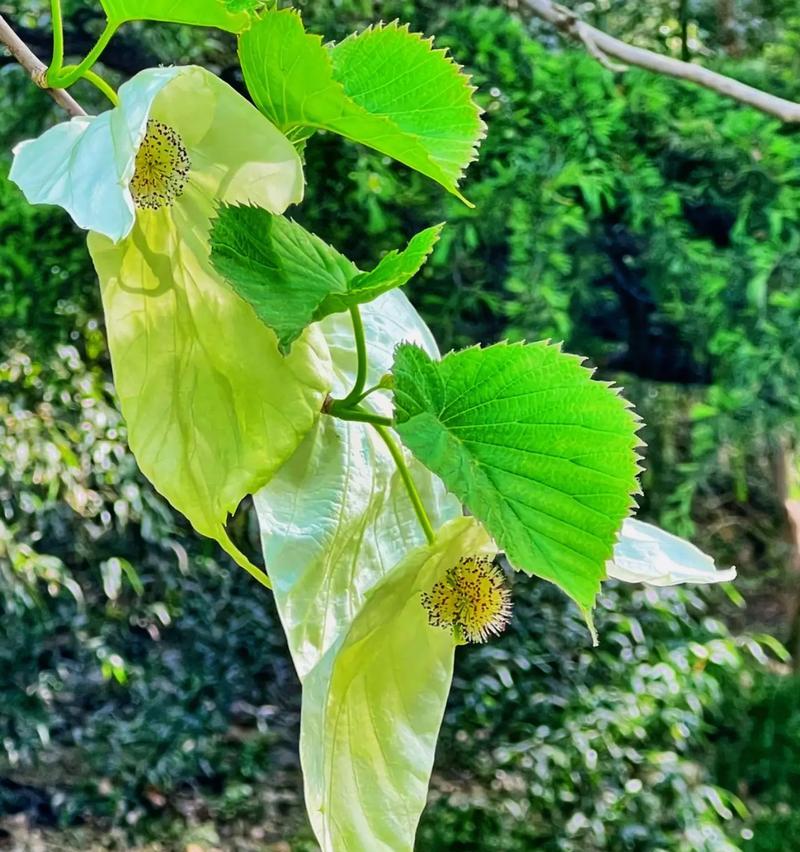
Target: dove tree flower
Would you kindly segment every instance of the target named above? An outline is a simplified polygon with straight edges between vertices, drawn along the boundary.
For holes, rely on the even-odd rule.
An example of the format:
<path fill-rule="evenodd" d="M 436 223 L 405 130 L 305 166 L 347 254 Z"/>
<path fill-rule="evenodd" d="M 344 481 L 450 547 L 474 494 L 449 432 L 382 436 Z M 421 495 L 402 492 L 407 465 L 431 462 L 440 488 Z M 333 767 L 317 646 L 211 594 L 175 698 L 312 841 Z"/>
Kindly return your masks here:
<path fill-rule="evenodd" d="M 275 337 L 214 270 L 209 261 L 209 232 L 217 203 L 249 203 L 279 214 L 303 196 L 303 172 L 295 147 L 258 110 L 213 74 L 200 67 L 171 67 L 145 70 L 120 88 L 118 106 L 98 116 L 79 116 L 17 147 L 10 175 L 32 203 L 60 204 L 81 228 L 89 229 L 89 248 L 100 279 L 116 387 L 127 424 L 130 445 L 143 472 L 201 533 L 217 539 L 237 561 L 264 581 L 263 575 L 233 546 L 223 526 L 244 495 L 256 491 L 287 460 L 316 420 L 329 385 L 329 355 L 321 333 L 311 328 L 286 358 L 278 352 Z"/>

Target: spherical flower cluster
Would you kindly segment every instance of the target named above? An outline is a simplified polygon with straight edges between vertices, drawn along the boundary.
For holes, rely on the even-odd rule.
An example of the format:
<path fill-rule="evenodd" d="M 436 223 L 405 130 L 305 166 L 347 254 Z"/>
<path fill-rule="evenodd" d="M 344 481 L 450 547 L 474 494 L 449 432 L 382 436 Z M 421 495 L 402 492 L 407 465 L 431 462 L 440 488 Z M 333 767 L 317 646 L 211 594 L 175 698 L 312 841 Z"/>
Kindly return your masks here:
<path fill-rule="evenodd" d="M 510 591 L 506 585 L 504 575 L 491 559 L 483 556 L 471 556 L 463 558 L 447 572 L 445 580 L 436 583 L 429 593 L 423 593 L 421 597 L 423 607 L 427 610 L 430 626 L 452 629 L 456 638 L 476 643 L 486 642 L 491 636 L 500 634 L 509 622 L 512 608 Z"/>
<path fill-rule="evenodd" d="M 168 125 L 154 119 L 149 119 L 145 135 L 136 155 L 134 176 L 131 181 L 130 188 L 136 208 L 156 210 L 171 206 L 183 194 L 189 177 L 191 161 L 182 139 L 178 133 Z"/>

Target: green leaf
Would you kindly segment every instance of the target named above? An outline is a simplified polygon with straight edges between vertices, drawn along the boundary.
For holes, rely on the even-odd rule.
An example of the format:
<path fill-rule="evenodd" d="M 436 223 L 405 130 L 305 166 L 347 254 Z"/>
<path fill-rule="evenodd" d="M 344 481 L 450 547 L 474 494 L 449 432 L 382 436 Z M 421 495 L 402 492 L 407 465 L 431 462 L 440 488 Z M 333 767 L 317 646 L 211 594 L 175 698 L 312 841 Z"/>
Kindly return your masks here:
<path fill-rule="evenodd" d="M 414 827 L 425 802 L 425 790 L 433 758 L 436 735 L 450 685 L 453 642 L 449 633 L 428 627 L 417 590 L 427 578 L 413 575 L 431 561 L 418 553 L 411 565 L 407 554 L 425 545 L 425 538 L 389 452 L 371 426 L 322 417 L 293 457 L 255 497 L 266 562 L 273 582 L 276 602 L 304 693 L 301 726 L 301 752 L 309 816 L 323 850 L 412 849 Z M 435 354 L 434 340 L 402 292 L 394 291 L 363 308 L 363 319 L 371 358 L 368 381 L 374 384 L 389 367 L 398 341 L 409 338 Z M 471 522 L 460 519 L 460 506 L 438 479 L 412 458 L 409 464 L 435 529 L 452 520 L 458 527 L 440 533 L 435 551 L 446 564 L 450 551 L 486 547 L 486 536 Z M 333 357 L 335 380 L 332 392 L 341 395 L 351 388 L 356 368 L 349 315 L 328 316 L 320 325 Z M 377 393 L 369 398 L 381 414 L 391 411 L 389 396 Z M 385 690 L 378 702 L 373 690 Z"/>
<path fill-rule="evenodd" d="M 327 296 L 317 313 L 318 317 L 346 310 L 353 305 L 369 302 L 386 292 L 406 284 L 419 270 L 430 255 L 439 238 L 444 225 L 440 224 L 424 230 L 414 236 L 404 250 L 394 250 L 388 253 L 371 272 L 359 273 L 349 281 L 346 293 L 333 291 Z"/>
<path fill-rule="evenodd" d="M 627 402 L 605 383 L 595 381 L 577 357 L 563 354 L 558 347 L 545 343 L 500 345 L 451 353 L 438 363 L 414 345 L 399 346 L 394 367 L 397 430 L 404 442 L 488 528 L 516 568 L 556 583 L 579 604 L 591 627 L 590 616 L 619 528 L 634 503 L 631 495 L 638 490 L 637 437 L 638 421 Z"/>
<path fill-rule="evenodd" d="M 235 33 L 241 32 L 249 26 L 251 19 L 247 12 L 253 4 L 233 4 L 224 0 L 100 0 L 109 21 L 117 25 L 136 20 L 149 20 L 162 22 L 214 27 Z"/>
<path fill-rule="evenodd" d="M 234 13 L 241 12 L 256 12 L 264 7 L 266 0 L 221 0 L 225 5 L 229 11 Z"/>
<path fill-rule="evenodd" d="M 281 350 L 285 352 L 311 322 L 324 299 L 334 289 L 347 290 L 348 282 L 358 274 L 357 267 L 318 238 L 287 218 L 274 215 L 263 209 L 251 206 L 222 206 L 213 227 L 211 241 L 211 261 L 215 268 L 241 297 L 250 304 L 258 317 L 277 334 Z"/>
<path fill-rule="evenodd" d="M 305 33 L 299 12 L 292 10 L 266 12 L 240 39 L 240 58 L 248 89 L 259 108 L 291 138 L 304 138 L 309 128 L 329 130 L 380 151 L 435 180 L 464 201 L 457 187 L 468 164 L 475 159 L 477 147 L 485 129 L 468 79 L 443 50 L 434 50 L 431 41 L 396 24 L 377 25 L 334 46 L 323 46 L 321 37 Z"/>
<path fill-rule="evenodd" d="M 244 496 L 262 487 L 294 451 L 316 422 L 331 382 L 329 352 L 319 332 L 312 329 L 287 359 L 279 353 L 275 336 L 212 271 L 202 234 L 208 230 L 207 215 L 198 201 L 185 215 L 179 206 L 139 216 L 130 237 L 116 244 L 99 234 L 89 234 L 89 246 L 100 280 L 116 389 L 127 425 L 129 444 L 143 472 L 157 488 L 203 534 L 213 538 L 247 570 L 258 573 L 228 538 L 224 524 Z"/>
<path fill-rule="evenodd" d="M 319 238 L 291 220 L 256 207 L 223 205 L 212 230 L 212 264 L 240 296 L 251 305 L 259 318 L 278 335 L 281 351 L 286 352 L 307 326 L 333 313 L 344 311 L 353 305 L 372 301 L 386 291 L 405 284 L 421 267 L 438 239 L 442 226 L 432 227 L 415 236 L 405 250 L 389 252 L 372 272 L 363 273 L 350 261 Z"/>

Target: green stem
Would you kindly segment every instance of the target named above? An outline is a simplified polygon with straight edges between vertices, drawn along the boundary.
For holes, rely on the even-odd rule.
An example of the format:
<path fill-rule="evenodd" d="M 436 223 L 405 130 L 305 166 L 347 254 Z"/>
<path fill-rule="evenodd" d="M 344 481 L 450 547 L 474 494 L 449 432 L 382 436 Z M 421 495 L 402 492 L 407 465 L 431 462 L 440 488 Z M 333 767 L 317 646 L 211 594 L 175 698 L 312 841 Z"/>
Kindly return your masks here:
<path fill-rule="evenodd" d="M 365 390 L 356 401 L 356 404 L 359 404 L 365 400 L 368 396 L 377 391 L 386 389 L 383 385 L 379 383 Z"/>
<path fill-rule="evenodd" d="M 396 464 L 422 528 L 429 544 L 433 544 L 435 540 L 434 531 L 418 492 L 401 450 L 386 427 L 382 425 L 375 425 L 374 427 L 386 445 Z"/>
<path fill-rule="evenodd" d="M 334 401 L 327 413 L 332 416 L 342 420 L 369 423 L 376 426 L 392 426 L 393 422 L 392 418 L 376 414 L 359 407 L 348 407 L 344 405 L 344 400 L 339 401 Z"/>
<path fill-rule="evenodd" d="M 343 400 L 333 400 L 327 411 L 329 415 L 344 420 L 369 423 L 374 427 L 386 445 L 397 467 L 407 491 L 415 512 L 429 544 L 433 544 L 435 539 L 434 531 L 401 450 L 393 438 L 388 428 L 394 425 L 394 419 L 369 412 L 358 405 L 368 394 L 380 387 L 380 384 L 365 391 L 367 375 L 367 352 L 364 326 L 358 306 L 354 305 L 350 309 L 354 332 L 358 362 L 355 383 L 349 394 Z"/>
<path fill-rule="evenodd" d="M 83 73 L 83 79 L 92 84 L 108 98 L 114 106 L 119 106 L 119 98 L 115 90 L 99 75 L 92 71 L 88 70 Z"/>
<path fill-rule="evenodd" d="M 100 57 L 118 28 L 118 24 L 109 20 L 95 45 L 87 56 L 83 59 L 79 65 L 66 68 L 60 68 L 55 73 L 52 66 L 47 73 L 47 85 L 52 88 L 68 88 L 84 76 L 86 71 L 90 70 Z"/>
<path fill-rule="evenodd" d="M 365 332 L 363 323 L 358 305 L 352 305 L 350 309 L 354 332 L 357 356 L 357 374 L 353 388 L 350 392 L 341 402 L 341 407 L 347 409 L 358 403 L 363 394 L 366 383 L 368 365 Z"/>
<path fill-rule="evenodd" d="M 53 32 L 53 53 L 49 69 L 47 73 L 48 77 L 52 74 L 54 78 L 60 74 L 63 65 L 64 53 L 63 18 L 60 0 L 51 0 L 51 20 Z"/>

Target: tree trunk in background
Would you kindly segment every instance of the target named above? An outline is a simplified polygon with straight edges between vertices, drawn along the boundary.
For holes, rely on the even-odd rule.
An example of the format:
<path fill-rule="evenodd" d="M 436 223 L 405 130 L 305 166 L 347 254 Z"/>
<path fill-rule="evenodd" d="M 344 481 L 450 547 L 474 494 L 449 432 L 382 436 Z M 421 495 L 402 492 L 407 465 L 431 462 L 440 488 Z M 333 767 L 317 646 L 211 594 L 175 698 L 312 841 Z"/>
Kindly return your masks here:
<path fill-rule="evenodd" d="M 800 671 L 800 499 L 792 495 L 797 488 L 798 477 L 796 459 L 785 438 L 778 441 L 774 455 L 775 483 L 778 495 L 785 509 L 787 520 L 787 540 L 789 545 L 788 572 L 791 586 L 795 591 L 788 607 L 789 625 L 787 647 L 792 656 L 792 663 L 795 671 Z"/>
<path fill-rule="evenodd" d="M 717 16 L 719 32 L 719 40 L 729 55 L 734 56 L 742 55 L 742 46 L 737 29 L 735 0 L 718 0 L 717 5 Z"/>
<path fill-rule="evenodd" d="M 689 0 L 679 0 L 679 8 L 678 15 L 680 26 L 681 48 L 681 59 L 684 61 L 690 61 L 690 52 L 688 44 Z"/>

